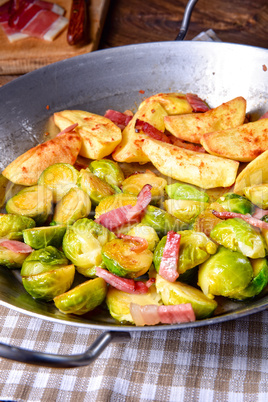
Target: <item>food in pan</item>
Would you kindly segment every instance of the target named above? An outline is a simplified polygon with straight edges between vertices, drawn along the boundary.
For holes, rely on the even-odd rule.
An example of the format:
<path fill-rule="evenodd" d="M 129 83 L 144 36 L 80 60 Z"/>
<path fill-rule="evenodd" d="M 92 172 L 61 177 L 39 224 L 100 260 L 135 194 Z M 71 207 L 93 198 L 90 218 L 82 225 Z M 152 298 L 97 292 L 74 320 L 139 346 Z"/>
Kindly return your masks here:
<path fill-rule="evenodd" d="M 176 93 L 160 93 L 145 99 L 134 113 L 109 110 L 102 116 L 79 110 L 64 110 L 54 114 L 55 123 L 61 131 L 56 137 L 29 150 L 7 166 L 2 173 L 0 184 L 3 192 L 13 184 L 22 186 L 14 193 L 10 191 L 0 197 L 5 210 L 0 216 L 0 263 L 10 269 L 21 269 L 23 287 L 34 298 L 52 303 L 64 314 L 99 314 L 100 310 L 108 311 L 117 322 L 139 326 L 188 322 L 206 318 L 219 314 L 218 303 L 222 297 L 238 301 L 249 300 L 264 293 L 268 282 L 268 218 L 266 133 L 268 118 L 250 122 L 246 116 L 246 99 L 238 97 L 213 109 L 196 95 Z M 252 140 L 258 148 L 258 152 L 253 151 Z M 240 158 L 241 152 L 252 157 Z M 239 161 L 250 161 L 243 167 Z"/>

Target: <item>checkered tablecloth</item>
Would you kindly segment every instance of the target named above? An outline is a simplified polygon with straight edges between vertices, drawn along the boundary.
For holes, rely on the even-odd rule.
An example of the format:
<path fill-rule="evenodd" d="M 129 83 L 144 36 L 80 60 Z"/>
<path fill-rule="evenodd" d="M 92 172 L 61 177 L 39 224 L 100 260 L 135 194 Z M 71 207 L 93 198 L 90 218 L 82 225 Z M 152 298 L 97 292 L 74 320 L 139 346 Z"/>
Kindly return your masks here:
<path fill-rule="evenodd" d="M 122 401 L 135 401 L 218 402 L 268 402 L 268 310 L 260 313 L 224 323 L 190 329 L 133 333 L 131 341 L 125 344 L 110 344 L 95 362 L 82 368 L 66 369 L 53 369 L 28 365 L 0 358 L 0 401 L 50 402 L 87 401 L 91 402 Z M 54 323 L 25 315 L 4 307 L 0 307 L 0 338 L 2 342 L 28 349 L 50 353 L 68 354 L 83 353 L 99 335 L 102 331 Z"/>

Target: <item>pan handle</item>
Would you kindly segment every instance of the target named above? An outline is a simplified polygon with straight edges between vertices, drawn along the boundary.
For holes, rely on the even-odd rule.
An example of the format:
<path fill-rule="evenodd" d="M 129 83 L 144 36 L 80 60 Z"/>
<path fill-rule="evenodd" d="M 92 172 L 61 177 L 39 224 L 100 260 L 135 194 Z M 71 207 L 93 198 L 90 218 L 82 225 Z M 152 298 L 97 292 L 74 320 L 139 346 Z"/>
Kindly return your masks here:
<path fill-rule="evenodd" d="M 84 353 L 73 355 L 61 355 L 38 352 L 20 348 L 1 343 L 0 344 L 0 357 L 25 363 L 44 367 L 57 368 L 71 368 L 85 366 L 93 362 L 104 350 L 108 346 L 110 342 L 127 342 L 132 338 L 129 332 L 108 331 L 101 334 Z"/>
<path fill-rule="evenodd" d="M 188 30 L 191 16 L 194 7 L 198 0 L 189 0 L 186 6 L 183 18 L 181 27 L 179 33 L 175 39 L 176 41 L 180 41 L 183 40 Z"/>

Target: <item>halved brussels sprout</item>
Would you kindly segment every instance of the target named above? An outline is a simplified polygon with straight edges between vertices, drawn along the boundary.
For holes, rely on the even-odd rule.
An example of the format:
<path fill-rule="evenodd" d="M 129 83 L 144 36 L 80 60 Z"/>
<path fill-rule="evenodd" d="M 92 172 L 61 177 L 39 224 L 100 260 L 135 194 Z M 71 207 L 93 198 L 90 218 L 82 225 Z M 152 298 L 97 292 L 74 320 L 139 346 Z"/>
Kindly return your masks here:
<path fill-rule="evenodd" d="M 57 163 L 50 166 L 43 171 L 38 180 L 38 184 L 47 186 L 51 190 L 53 194 L 53 202 L 55 203 L 59 202 L 64 195 L 73 187 L 76 186 L 77 181 L 79 172 L 70 164 L 66 163 Z"/>
<path fill-rule="evenodd" d="M 146 225 L 140 224 L 133 226 L 127 233 L 127 235 L 134 236 L 146 239 L 148 243 L 148 249 L 152 251 L 154 251 L 155 248 L 159 241 L 159 238 L 155 230 L 151 227 Z"/>
<path fill-rule="evenodd" d="M 251 258 L 263 258 L 266 254 L 267 248 L 264 239 L 261 234 L 256 231 L 250 224 L 239 218 L 232 218 L 220 222 L 215 226 L 210 233 L 210 237 L 219 244 L 234 251 L 240 251 L 244 255 Z"/>
<path fill-rule="evenodd" d="M 122 239 L 113 239 L 105 244 L 102 249 L 102 258 L 105 265 L 110 272 L 119 276 L 129 278 L 136 278 L 146 273 L 149 269 L 152 263 L 153 259 L 153 253 L 147 248 L 140 251 L 138 248 L 139 244 L 136 240 Z M 137 252 L 135 249 L 137 246 Z"/>
<path fill-rule="evenodd" d="M 58 203 L 55 208 L 54 216 L 53 217 L 53 221 L 57 224 L 63 224 L 70 225 L 79 219 L 86 217 L 90 214 L 91 208 L 91 201 L 88 195 L 84 191 L 77 187 L 73 187 L 66 193 Z"/>
<path fill-rule="evenodd" d="M 152 185 L 151 193 L 152 197 L 152 203 L 157 204 L 160 199 L 164 197 L 164 189 L 167 184 L 167 182 L 164 178 L 157 176 L 151 171 L 147 171 L 144 173 L 137 173 L 131 175 L 123 181 L 122 185 L 122 189 L 124 193 L 133 194 L 131 195 L 138 196 L 144 185 L 148 184 Z"/>
<path fill-rule="evenodd" d="M 175 305 L 180 304 L 191 303 L 194 312 L 197 319 L 203 319 L 211 316 L 216 308 L 217 306 L 217 302 L 207 297 L 202 291 L 187 284 L 179 282 L 179 281 L 172 283 L 166 280 L 159 275 L 156 275 L 156 287 L 157 291 L 161 296 L 164 305 Z"/>
<path fill-rule="evenodd" d="M 209 204 L 205 202 L 196 201 L 192 200 L 181 200 L 169 199 L 164 202 L 164 207 L 166 211 L 177 218 L 186 223 L 191 223 L 203 210 L 207 208 Z"/>
<path fill-rule="evenodd" d="M 234 193 L 226 193 L 217 200 L 217 204 L 218 202 L 226 211 L 244 214 L 248 214 L 247 213 L 251 214 L 253 213 L 255 208 L 253 204 L 245 197 Z"/>
<path fill-rule="evenodd" d="M 211 298 L 215 295 L 233 298 L 247 287 L 253 278 L 253 270 L 249 259 L 240 252 L 230 250 L 222 246 L 219 246 L 217 253 L 212 256 L 199 267 L 198 278 L 198 283 L 204 294 Z"/>
<path fill-rule="evenodd" d="M 63 267 L 56 267 L 50 271 L 45 272 L 33 275 L 26 276 L 22 276 L 22 282 L 25 289 L 33 298 L 41 299 L 47 301 L 53 300 L 53 298 L 65 292 L 70 288 L 73 282 L 75 273 L 75 269 L 74 265 L 70 265 Z"/>
<path fill-rule="evenodd" d="M 87 281 L 77 286 L 65 293 L 59 295 L 54 298 L 54 302 L 57 308 L 62 312 L 66 314 L 72 314 L 81 315 L 86 313 L 94 309 L 102 303 L 105 299 L 107 291 L 107 286 L 105 281 L 101 278 L 96 278 Z"/>
<path fill-rule="evenodd" d="M 11 250 L 5 247 L 0 245 L 0 265 L 4 265 L 8 268 L 13 269 L 20 269 L 24 261 L 28 256 L 30 254 L 23 253 L 19 253 Z"/>
<path fill-rule="evenodd" d="M 142 224 L 150 226 L 154 228 L 160 238 L 164 236 L 171 230 L 177 231 L 187 229 L 188 225 L 167 212 L 161 209 L 151 205 L 149 205 L 146 209 L 143 217 L 141 221 Z"/>
<path fill-rule="evenodd" d="M 92 173 L 91 173 L 89 169 L 81 169 L 79 175 L 78 179 L 77 184 L 81 189 L 87 193 L 91 200 L 94 205 L 98 205 L 100 201 L 108 196 L 115 194 L 115 190 L 107 183 Z"/>
<path fill-rule="evenodd" d="M 106 302 L 110 313 L 113 318 L 118 321 L 122 323 L 130 323 L 134 324 L 132 316 L 130 312 L 130 303 L 133 303 L 141 305 L 160 305 L 162 304 L 160 295 L 158 295 L 155 289 L 155 286 L 151 286 L 146 294 L 130 294 L 119 290 L 109 285 L 109 287 L 106 298 Z"/>
<path fill-rule="evenodd" d="M 20 215 L 27 216 L 35 220 L 36 224 L 40 225 L 44 224 L 48 217 L 52 212 L 53 198 L 52 191 L 45 186 L 35 185 L 36 186 L 27 187 L 18 192 L 18 193 L 8 200 L 6 207 L 7 212 L 11 214 L 15 214 Z"/>
<path fill-rule="evenodd" d="M 31 253 L 25 260 L 22 267 L 21 271 L 21 275 L 26 277 L 27 276 L 35 275 L 41 273 L 48 272 L 58 267 L 65 267 L 69 262 L 63 252 L 52 246 L 49 246 L 42 249 L 36 250 Z"/>
<path fill-rule="evenodd" d="M 182 274 L 187 271 L 200 264 L 207 260 L 211 255 L 216 253 L 217 249 L 217 245 L 208 238 L 205 234 L 200 232 L 196 232 L 192 230 L 184 230 L 186 231 L 177 232 L 181 235 L 180 246 L 178 264 L 177 268 L 179 273 Z M 165 235 L 158 244 L 155 250 L 153 260 L 156 271 L 159 272 L 160 264 L 162 259 L 163 253 L 167 238 Z"/>
<path fill-rule="evenodd" d="M 13 214 L 0 214 L 0 238 L 5 238 L 15 240 L 22 240 L 23 238 L 23 233 L 22 235 L 23 230 L 29 228 L 33 228 L 35 225 L 35 221 L 31 218 L 24 216 L 17 215 Z"/>
<path fill-rule="evenodd" d="M 117 187 L 121 186 L 122 183 L 124 179 L 124 174 L 121 168 L 118 163 L 112 160 L 106 159 L 102 159 L 100 160 L 96 160 L 90 163 L 89 168 L 92 173 L 112 186 L 116 186 Z"/>
<path fill-rule="evenodd" d="M 44 248 L 48 246 L 53 246 L 57 248 L 61 248 L 63 237 L 66 231 L 66 225 L 56 225 L 54 226 L 50 226 L 31 228 L 23 230 L 23 238 L 24 242 L 34 249 L 39 249 Z"/>
<path fill-rule="evenodd" d="M 191 185 L 183 183 L 175 183 L 165 186 L 165 190 L 169 198 L 177 200 L 189 200 L 203 202 L 208 202 L 209 198 L 208 194 L 203 191 L 199 190 L 195 187 Z"/>
<path fill-rule="evenodd" d="M 134 206 L 137 202 L 137 197 L 128 194 L 122 193 L 118 194 L 115 194 L 111 196 L 109 196 L 104 199 L 96 206 L 95 211 L 95 219 L 99 218 L 100 216 L 101 215 L 114 209 L 120 208 L 120 207 L 128 205 Z"/>
<path fill-rule="evenodd" d="M 77 271 L 87 277 L 95 277 L 96 267 L 102 263 L 101 249 L 105 244 L 116 236 L 103 226 L 87 218 L 83 218 L 75 222 L 72 226 L 68 227 L 63 239 L 63 250 L 65 254 L 76 267 Z"/>
<path fill-rule="evenodd" d="M 264 184 L 252 186 L 253 187 L 245 187 L 244 189 L 244 193 L 247 198 L 254 204 L 263 209 L 268 209 L 268 184 L 264 182 Z"/>

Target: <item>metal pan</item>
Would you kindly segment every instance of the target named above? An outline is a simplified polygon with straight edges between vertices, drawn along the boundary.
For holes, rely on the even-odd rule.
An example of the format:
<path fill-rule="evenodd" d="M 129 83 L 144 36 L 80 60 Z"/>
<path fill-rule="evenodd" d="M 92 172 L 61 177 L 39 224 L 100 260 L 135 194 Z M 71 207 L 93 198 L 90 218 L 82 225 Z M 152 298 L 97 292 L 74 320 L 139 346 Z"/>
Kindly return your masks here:
<path fill-rule="evenodd" d="M 50 128 L 51 118 L 54 112 L 70 108 L 82 109 L 101 114 L 111 107 L 117 110 L 131 109 L 144 98 L 156 93 L 173 91 L 192 92 L 206 98 L 212 107 L 216 106 L 237 96 L 244 96 L 247 100 L 247 111 L 259 115 L 268 110 L 268 70 L 268 49 L 224 43 L 178 41 L 180 42 L 149 43 L 102 50 L 62 61 L 37 70 L 13 81 L 0 89 L 0 148 L 1 152 L 0 171 L 16 157 L 31 147 L 44 140 L 44 133 Z M 268 307 L 268 296 L 264 295 L 251 302 L 225 304 L 220 315 L 193 323 L 147 327 L 135 327 L 128 325 L 120 325 L 107 316 L 67 316 L 61 313 L 51 304 L 34 300 L 25 291 L 15 272 L 0 266 L 0 304 L 29 315 L 55 322 L 88 328 L 96 328 L 105 331 L 83 355 L 67 356 L 50 355 L 28 351 L 0 343 L 0 356 L 23 362 L 53 367 L 70 367 L 86 365 L 93 361 L 111 341 L 127 341 L 132 331 L 154 331 L 189 328 L 219 323 L 262 311 Z"/>

